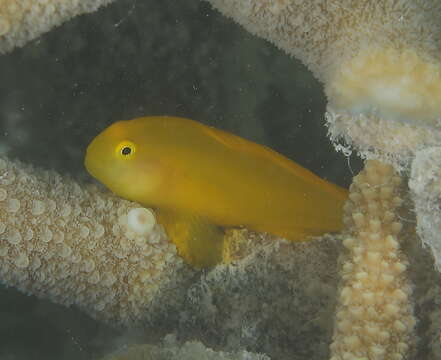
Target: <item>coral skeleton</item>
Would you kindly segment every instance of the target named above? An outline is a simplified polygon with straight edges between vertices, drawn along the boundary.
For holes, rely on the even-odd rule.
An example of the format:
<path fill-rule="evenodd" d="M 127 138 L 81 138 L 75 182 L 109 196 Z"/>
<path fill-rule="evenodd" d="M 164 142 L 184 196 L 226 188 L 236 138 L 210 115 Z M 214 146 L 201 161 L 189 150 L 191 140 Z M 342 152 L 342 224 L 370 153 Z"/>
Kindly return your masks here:
<path fill-rule="evenodd" d="M 417 232 L 423 243 L 430 248 L 434 256 L 436 269 L 441 272 L 441 243 L 440 239 L 441 229 L 441 219 L 440 214 L 441 206 L 440 202 L 441 194 L 441 147 L 437 146 L 420 150 L 416 155 L 412 165 L 409 186 L 415 205 L 415 209 L 417 220 Z"/>
<path fill-rule="evenodd" d="M 433 251 L 439 268 L 440 257 L 439 234 L 439 154 L 441 107 L 441 2 L 437 0 L 332 0 L 206 0 L 253 33 L 269 40 L 303 62 L 323 84 L 328 101 L 326 118 L 330 137 L 338 149 L 356 150 L 362 157 L 380 159 L 385 163 L 368 162 L 364 171 L 354 179 L 345 219 L 347 230 L 342 281 L 331 353 L 332 360 L 371 359 L 409 359 L 416 338 L 407 260 L 402 250 L 402 238 L 414 235 L 397 221 L 402 198 L 406 196 L 399 184 L 399 177 L 388 164 L 407 171 L 412 164 L 410 187 L 416 207 L 418 233 Z M 4 159 L 1 163 L 0 196 L 3 205 L 0 209 L 0 276 L 4 284 L 68 305 L 75 303 L 94 317 L 117 323 L 127 323 L 143 318 L 162 286 L 166 286 L 177 270 L 186 269 L 148 210 L 100 191 L 96 188 L 82 189 L 72 180 L 63 180 L 52 172 L 39 171 Z M 0 52 L 10 51 L 78 14 L 91 11 L 111 1 L 59 1 L 3 0 L 0 4 Z M 235 261 L 234 251 L 228 249 L 226 258 Z M 233 239 L 230 246 L 240 248 Z"/>
<path fill-rule="evenodd" d="M 414 161 L 411 185 L 416 205 L 418 234 L 429 244 L 439 264 L 439 220 L 436 212 L 438 173 L 436 166 L 422 176 L 421 157 L 425 149 L 438 145 L 441 139 L 441 50 L 441 3 L 437 0 L 328 1 L 318 0 L 270 0 L 266 1 L 244 0 L 207 0 L 216 8 L 242 25 L 251 32 L 268 40 L 303 62 L 323 84 L 328 101 L 326 117 L 329 137 L 337 149 L 349 153 L 355 149 L 363 158 L 381 160 L 406 173 Z M 394 336 L 401 325 L 389 322 L 374 324 L 377 330 L 392 335 L 390 341 L 373 336 L 371 340 L 362 334 L 362 326 L 354 322 L 354 314 L 340 310 L 337 315 L 337 326 L 331 351 L 335 359 L 408 358 L 414 322 L 411 307 L 407 301 L 409 285 L 408 275 L 404 272 L 391 278 L 391 288 L 400 289 L 407 299 L 403 307 L 392 297 L 391 311 L 400 307 L 394 318 L 402 324 L 403 332 L 401 337 Z M 355 258 L 357 251 L 365 252 L 372 244 L 367 237 L 377 225 L 386 250 L 388 241 L 398 248 L 381 255 L 382 261 L 393 261 L 386 257 L 393 252 L 404 270 L 407 261 L 400 249 L 400 237 L 380 219 L 373 218 L 366 202 L 363 217 L 356 218 L 348 230 L 355 233 L 346 242 Z M 347 284 L 341 306 L 355 306 L 362 318 L 369 312 L 370 306 L 351 296 L 353 286 L 365 285 L 356 276 L 370 276 L 362 264 L 354 275 L 346 274 L 344 280 Z M 389 218 L 398 218 L 398 207 L 392 207 L 388 210 Z M 413 230 L 406 229 L 404 236 L 416 237 Z M 431 189 L 430 204 L 426 207 L 427 189 Z M 354 183 L 353 191 L 359 186 Z"/>
<path fill-rule="evenodd" d="M 112 0 L 14 0 L 2 0 L 0 3 L 0 53 L 4 53 L 10 51 L 16 47 L 22 46 L 29 41 L 34 39 L 46 32 L 68 20 L 80 14 L 93 12 L 100 7 L 114 1 Z"/>
<path fill-rule="evenodd" d="M 424 146 L 436 144 L 441 138 L 438 120 L 441 114 L 441 78 L 440 45 L 441 3 L 437 0 L 385 0 L 379 1 L 365 0 L 361 1 L 343 0 L 339 1 L 307 0 L 207 0 L 215 7 L 253 33 L 269 40 L 304 63 L 323 84 L 328 100 L 328 121 L 330 136 L 335 141 L 350 145 L 366 157 L 385 158 L 388 153 L 388 159 L 397 162 L 410 159 L 413 153 Z"/>
<path fill-rule="evenodd" d="M 401 179 L 389 165 L 385 165 L 375 160 L 367 162 L 364 170 L 353 179 L 348 200 L 345 206 L 344 220 L 348 233 L 342 243 L 347 248 L 342 267 L 342 284 L 336 314 L 336 320 L 331 348 L 331 360 L 370 359 L 388 359 L 392 360 L 403 359 L 408 355 L 415 338 L 414 329 L 415 319 L 413 313 L 413 305 L 410 299 L 411 293 L 411 285 L 406 273 L 408 262 L 407 258 L 401 249 L 402 236 L 402 224 L 397 218 L 397 211 L 403 201 L 400 194 Z"/>
<path fill-rule="evenodd" d="M 67 305 L 74 304 L 92 316 L 115 325 L 130 325 L 142 320 L 149 314 L 146 310 L 153 306 L 156 295 L 175 277 L 178 270 L 185 273 L 185 267 L 174 246 L 167 238 L 163 229 L 156 221 L 151 209 L 141 208 L 138 204 L 123 200 L 94 186 L 83 188 L 69 178 L 63 178 L 54 172 L 40 170 L 5 159 L 0 159 L 0 278 L 3 285 L 15 287 L 26 293 L 49 299 L 57 303 Z"/>

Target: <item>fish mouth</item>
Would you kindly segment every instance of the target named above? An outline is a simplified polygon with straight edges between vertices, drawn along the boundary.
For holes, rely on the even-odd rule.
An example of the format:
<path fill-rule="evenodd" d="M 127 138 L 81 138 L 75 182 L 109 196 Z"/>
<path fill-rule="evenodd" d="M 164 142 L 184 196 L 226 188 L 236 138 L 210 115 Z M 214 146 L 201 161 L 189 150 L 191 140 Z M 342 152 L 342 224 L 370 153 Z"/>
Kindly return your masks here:
<path fill-rule="evenodd" d="M 84 165 L 87 171 L 91 176 L 95 177 L 94 174 L 93 167 L 91 163 L 90 156 L 86 153 L 84 161 Z"/>
<path fill-rule="evenodd" d="M 86 154 L 84 160 L 84 165 L 89 174 L 91 174 L 91 168 L 90 157 L 86 151 Z"/>
<path fill-rule="evenodd" d="M 87 171 L 90 175 L 96 179 L 97 179 L 97 175 L 99 174 L 99 162 L 98 162 L 92 158 L 94 157 L 91 155 L 91 147 L 93 143 L 93 142 L 87 147 L 86 152 L 84 159 L 84 165 Z"/>

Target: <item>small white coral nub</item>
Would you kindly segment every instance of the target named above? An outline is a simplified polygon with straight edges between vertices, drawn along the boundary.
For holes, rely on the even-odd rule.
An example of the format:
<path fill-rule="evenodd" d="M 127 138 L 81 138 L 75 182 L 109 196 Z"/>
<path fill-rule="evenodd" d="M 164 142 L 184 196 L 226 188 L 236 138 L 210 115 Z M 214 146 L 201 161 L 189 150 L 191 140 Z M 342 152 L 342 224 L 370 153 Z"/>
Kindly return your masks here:
<path fill-rule="evenodd" d="M 154 215 L 152 211 L 148 209 L 144 208 L 134 208 L 129 211 L 127 217 L 127 223 L 128 229 L 140 235 L 143 235 L 150 232 L 156 224 L 156 220 Z"/>

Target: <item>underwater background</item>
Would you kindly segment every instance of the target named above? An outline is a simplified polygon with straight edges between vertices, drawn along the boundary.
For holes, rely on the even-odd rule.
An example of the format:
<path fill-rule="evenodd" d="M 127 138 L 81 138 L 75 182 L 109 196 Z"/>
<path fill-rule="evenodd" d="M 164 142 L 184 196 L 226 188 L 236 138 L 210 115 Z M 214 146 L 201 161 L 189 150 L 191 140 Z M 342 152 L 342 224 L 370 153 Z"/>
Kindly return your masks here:
<path fill-rule="evenodd" d="M 38 166 L 74 176 L 82 181 L 92 181 L 83 168 L 83 157 L 86 146 L 94 136 L 114 121 L 148 115 L 172 115 L 186 117 L 220 128 L 273 148 L 327 180 L 347 187 L 352 177 L 360 168 L 360 162 L 354 155 L 348 158 L 335 152 L 327 137 L 324 124 L 325 98 L 321 87 L 305 67 L 267 42 L 250 34 L 212 9 L 207 3 L 196 0 L 181 2 L 169 0 L 155 1 L 120 0 L 89 15 L 80 16 L 21 48 L 0 57 L 0 152 Z M 0 294 L 0 359 L 92 359 L 123 343 L 128 331 L 110 327 L 90 318 L 74 308 L 67 308 L 23 294 L 14 289 L 2 288 Z M 130 338 L 142 336 L 131 333 Z"/>

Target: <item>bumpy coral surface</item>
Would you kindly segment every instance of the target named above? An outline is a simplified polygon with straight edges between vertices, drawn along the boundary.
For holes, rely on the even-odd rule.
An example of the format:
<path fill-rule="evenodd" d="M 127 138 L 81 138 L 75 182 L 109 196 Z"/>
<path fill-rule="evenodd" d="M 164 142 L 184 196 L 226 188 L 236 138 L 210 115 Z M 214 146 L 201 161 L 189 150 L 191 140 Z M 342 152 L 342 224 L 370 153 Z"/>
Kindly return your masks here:
<path fill-rule="evenodd" d="M 14 0 L 2 0 L 0 3 L 0 54 L 11 50 L 15 47 L 20 46 L 68 20 L 77 15 L 94 11 L 101 6 L 109 3 L 114 0 L 22 0 L 18 1 Z"/>
<path fill-rule="evenodd" d="M 346 143 L 366 156 L 383 158 L 398 164 L 409 163 L 416 152 L 425 147 L 438 144 L 441 139 L 440 117 L 441 113 L 441 90 L 440 83 L 441 66 L 437 59 L 431 58 L 425 53 L 419 53 L 412 49 L 383 48 L 375 46 L 363 50 L 355 57 L 344 63 L 325 86 L 329 101 L 327 117 L 330 135 L 332 140 Z"/>
<path fill-rule="evenodd" d="M 94 317 L 116 324 L 130 324 L 141 321 L 147 316 L 146 310 L 154 306 L 154 301 L 161 289 L 171 282 L 177 271 L 183 268 L 181 259 L 177 256 L 175 246 L 169 242 L 161 226 L 156 223 L 152 212 L 134 203 L 122 200 L 93 186 L 83 189 L 73 181 L 62 177 L 53 172 L 40 170 L 4 159 L 0 159 L 0 275 L 3 284 L 16 287 L 24 292 L 48 298 L 55 302 L 66 305 L 75 304 Z"/>
<path fill-rule="evenodd" d="M 355 177 L 350 189 L 350 196 L 345 208 L 345 220 L 349 233 L 343 242 L 348 251 L 343 262 L 342 273 L 342 285 L 336 315 L 336 322 L 333 340 L 331 346 L 332 360 L 349 360 L 362 358 L 371 359 L 388 359 L 392 360 L 403 359 L 407 357 L 414 342 L 414 324 L 413 307 L 410 300 L 411 288 L 406 272 L 408 264 L 407 258 L 400 248 L 400 232 L 403 226 L 397 217 L 397 210 L 403 201 L 400 197 L 400 177 L 394 173 L 393 168 L 376 161 L 368 161 L 364 171 Z"/>
<path fill-rule="evenodd" d="M 317 77 L 325 81 L 332 72 L 334 67 L 339 67 L 344 60 L 354 57 L 362 48 L 372 44 L 379 45 L 383 47 L 392 45 L 397 48 L 410 47 L 434 54 L 439 50 L 439 41 L 441 37 L 439 30 L 439 23 L 441 4 L 436 0 L 418 0 L 414 1 L 404 0 L 395 1 L 391 0 L 374 1 L 368 0 L 359 1 L 345 0 L 335 1 L 311 0 L 269 0 L 265 1 L 249 0 L 208 0 L 216 8 L 242 25 L 248 30 L 271 41 L 277 46 L 300 59 L 314 72 Z"/>
<path fill-rule="evenodd" d="M 259 11 L 258 16 L 249 21 L 249 28 L 261 29 L 262 24 L 267 27 L 267 36 L 260 30 L 254 32 L 264 35 L 305 61 L 320 79 L 329 83 L 333 80 L 336 87 L 327 87 L 331 102 L 339 106 L 330 107 L 331 119 L 337 119 L 342 126 L 333 127 L 332 136 L 343 138 L 356 148 L 362 149 L 368 155 L 373 153 L 377 156 L 384 157 L 384 151 L 398 154 L 399 159 L 405 154 L 405 160 L 411 160 L 417 146 L 438 143 L 436 117 L 437 102 L 429 102 L 432 118 L 423 116 L 420 120 L 413 117 L 402 117 L 406 102 L 399 103 L 398 113 L 393 111 L 396 98 L 384 104 L 383 97 L 376 98 L 376 92 L 370 92 L 376 86 L 369 86 L 369 92 L 375 101 L 363 101 L 370 98 L 362 92 L 352 92 L 352 89 L 359 90 L 355 85 L 363 85 L 368 78 L 353 79 L 362 65 L 369 63 L 363 54 L 370 54 L 371 49 L 392 49 L 388 46 L 393 42 L 392 50 L 405 48 L 407 53 L 417 54 L 412 59 L 423 59 L 423 68 L 427 65 L 437 65 L 440 30 L 438 18 L 440 14 L 438 1 L 330 1 L 269 1 L 265 2 L 225 0 L 211 0 L 216 4 L 232 8 L 231 15 L 237 18 L 248 16 L 246 11 L 240 11 L 233 6 L 243 6 L 242 10 L 247 8 L 254 8 Z M 301 340 L 306 339 L 313 341 L 316 330 L 326 328 L 331 317 L 316 316 L 315 308 L 311 310 L 308 306 L 311 300 L 328 304 L 333 297 L 333 282 L 328 289 L 330 296 L 321 298 L 316 293 L 325 282 L 309 281 L 294 284 L 290 291 L 274 283 L 284 277 L 279 274 L 269 277 L 266 265 L 262 266 L 262 258 L 256 258 L 253 269 L 245 276 L 238 271 L 232 277 L 230 267 L 213 271 L 209 288 L 206 282 L 199 286 L 204 289 L 204 295 L 190 303 L 195 306 L 192 310 L 180 313 L 182 321 L 199 317 L 203 325 L 200 329 L 198 339 L 205 335 L 209 338 L 224 341 L 221 346 L 235 342 L 239 346 L 247 346 L 246 340 L 263 339 L 259 342 L 267 351 L 278 350 L 290 340 L 299 341 L 299 345 L 283 356 L 276 358 L 292 358 L 294 353 L 297 357 L 323 359 L 327 346 L 326 335 L 307 349 L 315 349 L 322 347 L 318 354 L 304 351 L 305 347 Z M 419 320 L 422 325 L 419 330 L 419 334 L 422 339 L 422 347 L 432 348 L 432 359 L 439 358 L 439 314 L 433 308 L 439 306 L 439 289 L 436 281 L 432 281 L 430 290 L 423 299 L 418 300 L 421 305 Z M 417 197 L 417 214 L 426 217 L 428 228 L 434 229 L 436 213 L 429 214 L 430 209 L 437 209 L 436 197 L 430 201 L 431 208 L 420 208 L 426 213 L 418 213 L 418 199 L 422 205 L 426 196 Z M 288 309 L 295 311 L 299 303 L 295 296 L 304 291 L 306 300 L 298 311 L 305 315 L 309 320 L 306 324 L 296 324 L 299 315 L 288 316 Z M 416 265 L 409 275 L 427 279 L 439 279 L 431 271 L 431 263 L 426 266 Z M 38 273 L 15 269 L 16 264 L 27 264 L 17 257 L 4 260 L 8 267 L 8 273 L 19 273 L 22 278 Z M 299 264 L 299 272 L 302 276 L 317 271 L 319 267 L 308 268 L 306 263 L 301 263 L 302 256 L 294 261 L 291 255 L 291 262 Z M 415 84 L 414 80 L 406 83 L 406 79 L 415 79 L 420 72 L 408 72 L 402 77 L 394 78 L 387 86 L 396 84 L 402 79 L 406 85 Z M 418 98 L 423 99 L 423 103 L 438 96 L 435 91 L 433 95 L 418 91 L 416 98 L 406 99 L 410 105 L 418 103 Z M 231 286 L 219 302 L 218 292 L 214 297 L 212 289 L 226 289 L 223 278 L 229 278 Z M 230 301 L 243 311 L 244 316 L 234 316 L 230 310 Z M 284 320 L 292 326 L 282 339 L 280 322 Z M 3 34 L 10 33 L 10 23 L 1 19 L 0 27 Z M 7 106 L 14 109 L 15 117 L 19 112 L 17 104 L 8 97 Z M 237 296 L 237 289 L 243 290 L 245 294 L 249 294 L 249 302 L 244 303 L 243 296 Z M 264 309 L 255 306 L 252 311 L 249 304 L 260 304 L 262 299 L 269 305 Z M 342 69 L 335 69 L 333 64 L 347 64 L 348 73 Z M 256 336 L 256 329 L 266 333 L 273 341 L 268 338 Z M 380 101 L 383 107 L 381 112 L 375 112 L 376 101 Z M 188 329 L 196 331 L 197 326 L 180 329 L 182 334 L 188 334 Z M 322 271 L 325 275 L 334 268 L 332 262 Z M 431 174 L 427 172 L 425 179 L 430 188 L 432 183 Z M 406 95 L 415 93 L 411 87 L 404 87 Z M 439 84 L 436 70 L 432 79 L 434 85 Z M 392 59 L 405 53 L 392 51 Z M 306 336 L 296 329 L 306 330 L 313 329 Z M 5 202 L 9 207 L 4 209 L 14 209 L 14 202 Z M 134 41 L 135 46 L 129 48 L 128 53 L 133 54 L 137 48 Z M 20 248 L 7 242 L 7 246 L 15 250 Z M 318 259 L 314 254 L 300 254 L 311 258 Z M 275 326 L 271 332 L 266 331 L 268 324 Z M 375 45 L 362 52 L 361 46 Z M 430 327 L 433 336 L 429 337 L 425 331 Z M 347 98 L 346 94 L 357 95 L 356 99 Z M 380 70 L 376 75 L 381 81 L 383 76 Z M 277 264 L 280 259 L 277 256 L 271 264 Z M 427 135 L 434 136 L 434 140 L 427 141 Z M 321 249 L 317 254 L 326 253 L 327 249 Z M 414 255 L 411 259 L 410 269 L 415 261 Z M 35 292 L 40 295 L 47 296 L 47 292 Z M 82 293 L 69 290 L 74 296 Z M 428 78 L 423 77 L 421 84 L 425 84 Z M 16 123 L 16 118 L 11 117 L 10 123 Z M 177 68 L 176 63 L 172 63 L 169 68 Z M 336 75 L 325 78 L 324 73 Z M 280 291 L 271 297 L 275 288 Z M 213 98 L 220 98 L 214 90 Z M 163 312 L 157 316 L 164 316 L 169 312 Z M 382 94 L 395 95 L 394 91 Z M 419 168 L 423 172 L 427 164 Z M 258 278 L 251 277 L 257 274 L 262 275 Z M 26 23 L 18 23 L 20 28 Z M 222 277 L 215 275 L 221 271 Z M 411 66 L 403 69 L 413 70 Z M 31 78 L 24 76 L 26 82 Z M 168 28 L 161 27 L 161 32 Z M 430 338 L 430 345 L 425 342 Z M 29 293 L 30 285 L 25 291 Z M 297 43 L 299 36 L 302 41 Z M 338 98 L 337 94 L 345 95 Z M 397 277 L 399 285 L 401 278 Z M 334 14 L 338 17 L 328 16 Z"/>
<path fill-rule="evenodd" d="M 441 206 L 440 202 L 441 192 L 441 148 L 437 146 L 418 151 L 412 164 L 411 176 L 409 182 L 409 186 L 412 192 L 412 196 L 415 203 L 415 208 L 417 219 L 417 232 L 424 244 L 430 248 L 434 257 L 437 269 L 441 272 L 441 218 L 440 214 Z"/>
<path fill-rule="evenodd" d="M 337 143 L 337 148 L 341 148 L 341 143 L 347 143 L 365 157 L 377 157 L 397 162 L 408 161 L 410 156 L 424 145 L 436 143 L 441 138 L 439 120 L 441 113 L 441 88 L 440 39 L 441 4 L 436 0 L 426 1 L 422 0 L 342 1 L 271 0 L 263 2 L 252 0 L 208 0 L 215 7 L 241 24 L 248 30 L 271 41 L 306 64 L 323 83 L 328 99 L 328 117 L 331 138 Z M 398 128 L 390 147 L 391 137 L 387 127 Z M 409 138 L 405 135 L 413 132 Z"/>

